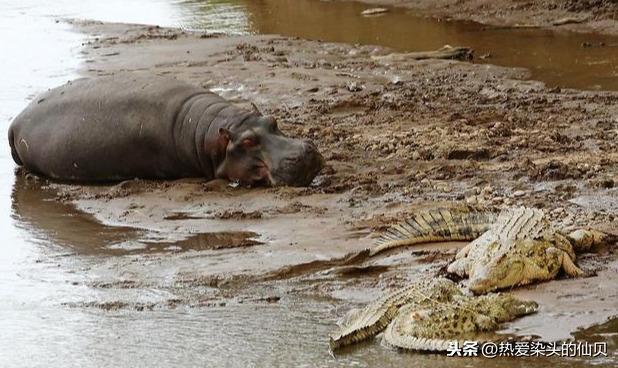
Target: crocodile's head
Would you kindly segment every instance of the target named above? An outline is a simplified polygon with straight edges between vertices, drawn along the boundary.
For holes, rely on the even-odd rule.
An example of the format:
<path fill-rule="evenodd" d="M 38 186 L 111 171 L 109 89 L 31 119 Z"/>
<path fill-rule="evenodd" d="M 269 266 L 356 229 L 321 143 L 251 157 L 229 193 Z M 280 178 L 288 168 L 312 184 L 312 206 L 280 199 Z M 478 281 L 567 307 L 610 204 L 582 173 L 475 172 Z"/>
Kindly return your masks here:
<path fill-rule="evenodd" d="M 484 294 L 495 290 L 507 288 L 522 284 L 526 282 L 525 275 L 525 263 L 521 256 L 504 253 L 486 263 L 475 265 L 470 275 L 468 287 L 470 291 L 476 294 Z"/>
<path fill-rule="evenodd" d="M 470 299 L 470 308 L 481 315 L 489 318 L 493 323 L 497 322 L 500 323 L 512 320 L 519 317 L 534 313 L 538 310 L 538 305 L 535 301 L 521 300 L 512 296 L 498 293 L 493 293 L 488 295 L 478 296 Z"/>
<path fill-rule="evenodd" d="M 475 263 L 469 274 L 469 290 L 476 294 L 484 294 L 495 290 L 509 288 L 520 285 L 528 284 L 537 280 L 546 280 L 561 267 L 557 257 L 551 256 L 548 250 L 554 247 L 552 243 L 548 244 L 548 240 L 544 239 L 500 240 L 502 242 L 512 241 L 514 243 L 506 244 L 494 253 L 488 253 L 487 257 Z"/>
<path fill-rule="evenodd" d="M 538 305 L 536 302 L 527 300 L 521 300 L 509 295 L 500 295 L 494 308 L 488 313 L 498 321 L 508 321 L 513 319 L 519 317 L 534 313 L 538 310 Z"/>

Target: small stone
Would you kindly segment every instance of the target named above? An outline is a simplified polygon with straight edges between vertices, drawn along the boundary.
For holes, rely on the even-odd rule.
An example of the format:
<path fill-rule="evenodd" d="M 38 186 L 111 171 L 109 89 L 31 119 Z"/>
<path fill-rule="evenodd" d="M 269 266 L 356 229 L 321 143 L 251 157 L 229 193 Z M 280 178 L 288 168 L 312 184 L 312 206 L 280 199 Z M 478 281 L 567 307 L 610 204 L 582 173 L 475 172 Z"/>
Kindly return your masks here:
<path fill-rule="evenodd" d="M 479 194 L 479 189 L 478 187 L 474 187 L 464 191 L 464 197 L 467 198 L 474 197 Z"/>
<path fill-rule="evenodd" d="M 513 197 L 519 198 L 525 196 L 526 194 L 526 192 L 522 190 L 518 190 L 513 193 Z"/>
<path fill-rule="evenodd" d="M 561 215 L 561 214 L 565 213 L 565 209 L 562 207 L 558 207 L 551 211 L 551 214 L 555 216 Z"/>
<path fill-rule="evenodd" d="M 492 198 L 493 189 L 492 187 L 488 185 L 481 190 L 481 194 L 484 199 L 489 200 Z"/>
<path fill-rule="evenodd" d="M 452 192 L 452 188 L 447 184 L 443 186 L 442 187 L 442 191 L 445 193 L 450 193 Z"/>
<path fill-rule="evenodd" d="M 348 91 L 353 92 L 358 92 L 363 90 L 364 88 L 363 86 L 356 82 L 349 82 L 346 84 Z"/>
<path fill-rule="evenodd" d="M 366 16 L 381 14 L 383 14 L 388 12 L 390 11 L 386 8 L 369 8 L 371 9 L 367 9 L 361 12 L 361 15 Z"/>
<path fill-rule="evenodd" d="M 466 197 L 465 201 L 466 201 L 467 204 L 478 204 L 478 198 L 475 196 L 471 196 L 473 197 Z"/>

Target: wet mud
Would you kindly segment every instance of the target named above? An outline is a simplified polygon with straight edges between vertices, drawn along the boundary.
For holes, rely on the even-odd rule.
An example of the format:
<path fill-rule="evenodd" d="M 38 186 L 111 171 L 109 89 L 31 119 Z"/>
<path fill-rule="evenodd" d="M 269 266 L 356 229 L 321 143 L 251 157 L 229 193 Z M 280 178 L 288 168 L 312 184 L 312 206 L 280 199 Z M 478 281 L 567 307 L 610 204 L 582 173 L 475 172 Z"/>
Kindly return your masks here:
<path fill-rule="evenodd" d="M 157 282 L 156 273 L 175 274 L 179 280 L 198 280 L 205 285 L 238 285 L 252 280 L 303 279 L 303 288 L 290 287 L 295 293 L 311 291 L 325 297 L 354 299 L 354 291 L 346 290 L 352 282 L 365 297 L 369 286 L 382 289 L 404 284 L 407 280 L 434 276 L 450 257 L 439 254 L 445 248 L 435 245 L 413 249 L 430 253 L 418 255 L 406 250 L 371 260 L 359 256 L 381 230 L 418 208 L 454 202 L 498 206 L 525 205 L 544 208 L 557 227 L 599 226 L 608 229 L 616 228 L 617 172 L 616 140 L 618 93 L 547 88 L 543 83 L 521 79 L 528 74 L 522 70 L 449 61 L 414 61 L 397 57 L 385 47 L 337 44 L 267 36 L 224 37 L 193 32 L 137 26 L 88 22 L 74 25 L 87 34 L 97 34 L 85 47 L 93 61 L 86 65 L 85 74 L 108 74 L 120 70 L 146 71 L 179 78 L 214 90 L 242 106 L 254 103 L 264 112 L 277 116 L 285 133 L 314 140 L 327 159 L 327 167 L 310 187 L 250 189 L 194 180 L 171 182 L 132 182 L 109 188 L 53 185 L 61 197 L 106 224 L 127 226 L 172 238 L 194 233 L 249 232 L 260 234 L 260 246 L 203 255 L 148 255 L 158 263 L 157 271 L 150 270 L 146 281 L 138 267 L 134 271 L 138 282 Z M 587 315 L 551 338 L 564 337 L 579 325 L 601 321 L 616 312 L 614 307 L 603 307 L 595 317 Z M 613 253 L 598 256 L 608 267 L 598 273 L 612 280 Z M 368 266 L 368 277 L 349 278 L 340 267 L 353 273 Z M 108 264 L 104 272 L 112 275 L 126 267 L 122 262 Z M 541 329 L 547 318 L 539 314 L 534 326 Z M 600 205 L 584 198 L 600 196 L 606 198 Z M 591 280 L 561 280 L 574 286 Z M 568 307 L 555 289 L 562 309 Z M 553 282 L 539 287 L 554 290 Z M 118 52 L 114 58 L 102 56 Z M 611 289 L 598 291 L 612 295 Z"/>

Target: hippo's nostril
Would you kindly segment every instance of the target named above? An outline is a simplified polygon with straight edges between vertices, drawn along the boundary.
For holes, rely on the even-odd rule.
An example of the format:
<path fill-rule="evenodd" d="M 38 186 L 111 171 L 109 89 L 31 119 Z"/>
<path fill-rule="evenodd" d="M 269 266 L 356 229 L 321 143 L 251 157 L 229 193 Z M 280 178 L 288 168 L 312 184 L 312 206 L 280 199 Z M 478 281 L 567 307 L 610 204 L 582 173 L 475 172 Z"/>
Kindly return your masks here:
<path fill-rule="evenodd" d="M 304 148 L 305 153 L 310 154 L 316 152 L 316 149 L 313 143 L 305 143 Z"/>

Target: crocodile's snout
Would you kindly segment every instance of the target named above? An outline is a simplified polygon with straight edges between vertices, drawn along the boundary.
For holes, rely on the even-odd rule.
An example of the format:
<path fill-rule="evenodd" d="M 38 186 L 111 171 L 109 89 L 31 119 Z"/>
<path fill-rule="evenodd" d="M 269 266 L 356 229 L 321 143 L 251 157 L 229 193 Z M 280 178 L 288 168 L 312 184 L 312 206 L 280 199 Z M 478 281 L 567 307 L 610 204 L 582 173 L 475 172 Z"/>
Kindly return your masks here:
<path fill-rule="evenodd" d="M 486 265 L 477 267 L 471 275 L 468 286 L 469 290 L 475 294 L 484 294 L 499 289 L 509 288 L 523 283 L 524 279 L 524 272 L 525 266 L 524 262 L 516 257 L 511 258 L 499 256 L 497 260 Z"/>

